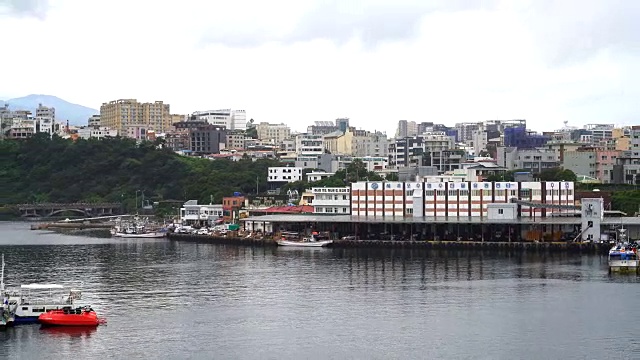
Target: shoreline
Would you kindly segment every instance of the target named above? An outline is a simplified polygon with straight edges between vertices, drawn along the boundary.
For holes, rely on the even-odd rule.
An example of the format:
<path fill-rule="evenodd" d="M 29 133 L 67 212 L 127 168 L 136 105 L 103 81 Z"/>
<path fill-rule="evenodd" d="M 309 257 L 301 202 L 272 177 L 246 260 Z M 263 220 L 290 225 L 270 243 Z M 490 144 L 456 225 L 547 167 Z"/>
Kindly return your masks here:
<path fill-rule="evenodd" d="M 606 255 L 612 245 L 608 243 L 585 243 L 563 242 L 481 242 L 459 241 L 402 241 L 380 240 L 334 240 L 330 247 L 337 248 L 402 249 L 462 250 L 471 250 L 505 252 L 503 251 L 542 253 L 550 252 Z M 167 236 L 169 240 L 178 241 L 258 247 L 274 247 L 278 246 L 274 239 L 260 239 L 233 237 L 219 237 L 207 235 L 177 234 L 173 233 Z"/>

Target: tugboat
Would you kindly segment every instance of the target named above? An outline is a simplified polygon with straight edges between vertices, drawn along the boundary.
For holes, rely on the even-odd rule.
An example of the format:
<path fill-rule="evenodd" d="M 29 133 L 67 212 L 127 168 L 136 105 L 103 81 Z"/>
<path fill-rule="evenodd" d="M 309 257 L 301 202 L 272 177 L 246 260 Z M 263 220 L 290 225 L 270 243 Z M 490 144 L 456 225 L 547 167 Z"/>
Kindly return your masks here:
<path fill-rule="evenodd" d="M 65 307 L 60 310 L 52 310 L 42 314 L 38 318 L 38 322 L 45 326 L 75 326 L 94 327 L 107 322 L 103 319 L 98 317 L 95 311 L 89 306 L 75 308 Z"/>

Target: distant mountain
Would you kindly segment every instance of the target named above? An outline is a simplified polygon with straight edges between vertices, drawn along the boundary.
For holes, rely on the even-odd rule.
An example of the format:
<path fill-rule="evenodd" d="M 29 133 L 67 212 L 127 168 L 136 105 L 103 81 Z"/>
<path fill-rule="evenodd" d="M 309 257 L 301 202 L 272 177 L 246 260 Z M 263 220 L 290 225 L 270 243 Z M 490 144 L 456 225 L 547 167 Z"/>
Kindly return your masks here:
<path fill-rule="evenodd" d="M 88 118 L 95 114 L 99 114 L 99 110 L 94 109 L 80 105 L 74 104 L 54 96 L 48 95 L 39 95 L 34 94 L 23 97 L 1 101 L 0 102 L 0 106 L 4 105 L 4 103 L 8 103 L 11 110 L 30 110 L 35 116 L 35 111 L 39 104 L 49 107 L 54 107 L 55 109 L 57 121 L 64 121 L 69 120 L 70 125 L 86 125 Z"/>

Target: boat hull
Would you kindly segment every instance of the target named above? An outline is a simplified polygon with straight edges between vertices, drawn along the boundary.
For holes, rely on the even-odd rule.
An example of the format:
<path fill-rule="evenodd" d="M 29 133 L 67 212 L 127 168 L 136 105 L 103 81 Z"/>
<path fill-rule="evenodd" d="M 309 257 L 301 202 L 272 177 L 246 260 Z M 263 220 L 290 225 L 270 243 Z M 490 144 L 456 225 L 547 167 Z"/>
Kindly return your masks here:
<path fill-rule="evenodd" d="M 283 240 L 279 240 L 278 239 L 277 244 L 281 246 L 303 247 L 325 247 L 329 245 L 333 242 L 332 240 L 318 241 L 303 242 L 293 241 Z"/>
<path fill-rule="evenodd" d="M 127 238 L 161 238 L 165 237 L 165 233 L 154 233 L 134 234 L 118 233 L 114 233 L 113 235 L 114 237 Z"/>
<path fill-rule="evenodd" d="M 38 316 L 18 316 L 16 315 L 14 320 L 14 324 L 18 325 L 29 324 L 33 324 L 38 323 Z"/>
<path fill-rule="evenodd" d="M 640 260 L 609 260 L 609 268 L 611 272 L 638 272 L 640 268 Z"/>
<path fill-rule="evenodd" d="M 45 326 L 64 326 L 85 327 L 98 326 L 100 322 L 95 312 L 84 313 L 80 314 L 63 314 L 59 312 L 51 312 L 43 314 L 38 318 L 38 322 Z"/>

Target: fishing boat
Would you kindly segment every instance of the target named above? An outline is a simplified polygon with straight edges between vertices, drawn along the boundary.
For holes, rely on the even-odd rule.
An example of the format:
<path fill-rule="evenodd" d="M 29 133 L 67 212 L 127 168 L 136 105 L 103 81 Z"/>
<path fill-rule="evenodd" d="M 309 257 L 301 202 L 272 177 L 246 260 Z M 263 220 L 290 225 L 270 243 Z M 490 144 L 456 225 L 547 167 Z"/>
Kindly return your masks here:
<path fill-rule="evenodd" d="M 45 326 L 65 326 L 88 327 L 94 327 L 107 322 L 103 319 L 98 317 L 96 312 L 89 306 L 73 308 L 70 305 L 58 310 L 51 310 L 38 316 L 38 322 Z"/>
<path fill-rule="evenodd" d="M 277 244 L 281 246 L 285 246 L 308 247 L 325 247 L 332 244 L 333 240 L 321 240 L 317 239 L 315 235 L 312 234 L 311 236 L 305 237 L 301 240 L 288 240 L 284 237 L 280 240 L 277 241 Z"/>
<path fill-rule="evenodd" d="M 128 229 L 123 232 L 117 232 L 119 231 L 112 232 L 113 237 L 128 238 L 162 238 L 166 236 L 166 233 L 162 232 L 139 232 L 135 230 Z"/>
<path fill-rule="evenodd" d="M 65 286 L 56 284 L 26 284 L 20 286 L 20 291 L 7 291 L 8 302 L 10 306 L 15 303 L 15 324 L 22 324 L 37 323 L 39 316 L 48 311 L 61 309 L 64 307 L 73 306 L 74 301 L 81 298 L 81 291 L 72 289 L 65 295 Z"/>
<path fill-rule="evenodd" d="M 637 248 L 636 246 L 626 243 L 620 243 L 615 245 L 610 249 L 608 257 L 609 272 L 638 272 L 640 268 L 640 260 L 638 259 Z"/>
<path fill-rule="evenodd" d="M 161 238 L 166 236 L 166 231 L 156 231 L 149 229 L 147 225 L 148 221 L 141 221 L 137 216 L 132 223 L 124 223 L 121 221 L 117 221 L 116 225 L 111 229 L 111 233 L 113 237 L 130 238 Z"/>

